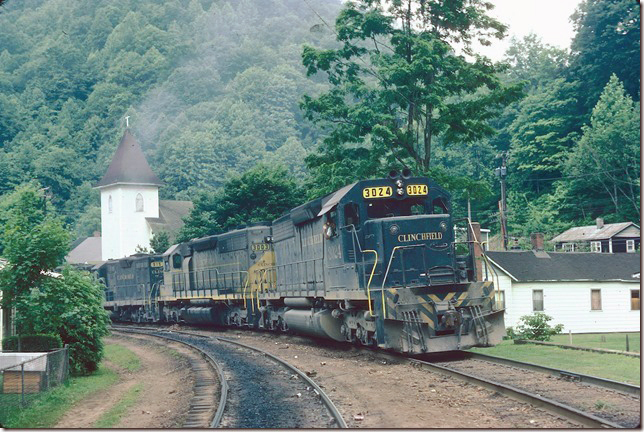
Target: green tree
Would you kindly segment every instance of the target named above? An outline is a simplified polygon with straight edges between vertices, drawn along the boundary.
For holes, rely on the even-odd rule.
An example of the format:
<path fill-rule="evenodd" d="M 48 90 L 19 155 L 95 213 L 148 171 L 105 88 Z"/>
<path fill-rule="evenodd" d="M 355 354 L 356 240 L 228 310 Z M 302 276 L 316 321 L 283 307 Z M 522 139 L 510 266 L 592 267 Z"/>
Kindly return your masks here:
<path fill-rule="evenodd" d="M 471 42 L 475 39 L 489 45 L 491 37 L 502 38 L 506 27 L 488 15 L 491 4 L 479 0 L 442 2 L 365 0 L 347 3 L 336 20 L 335 29 L 340 48 L 326 50 L 305 46 L 302 57 L 308 76 L 324 71 L 333 88 L 317 97 L 305 96 L 302 103 L 307 118 L 326 128 L 329 132 L 320 149 L 321 157 L 308 156 L 309 167 L 321 171 L 320 180 L 334 174 L 348 174 L 341 183 L 363 176 L 384 165 L 411 165 L 421 172 L 427 172 L 431 165 L 433 142 L 439 135 L 445 145 L 467 143 L 490 135 L 495 131 L 487 124 L 496 112 L 520 96 L 519 85 L 503 86 L 497 76 L 504 67 L 472 52 Z M 460 52 L 455 51 L 457 42 L 461 44 Z"/>
<path fill-rule="evenodd" d="M 58 218 L 50 211 L 45 215 L 46 198 L 43 189 L 39 188 L 37 183 L 34 182 L 18 187 L 14 193 L 4 196 L 0 203 L 0 241 L 3 257 L 7 259 L 8 263 L 4 270 L 0 271 L 0 282 L 3 293 L 3 305 L 10 308 L 16 298 L 28 294 L 31 289 L 36 287 L 47 277 L 45 273 L 52 270 L 60 264 L 68 251 L 69 235 Z"/>
<path fill-rule="evenodd" d="M 551 189 L 552 181 L 543 181 L 544 178 L 550 180 L 561 175 L 562 166 L 573 144 L 577 127 L 574 116 L 576 103 L 574 95 L 574 86 L 560 78 L 549 82 L 518 103 L 518 114 L 508 128 L 511 141 L 510 160 L 511 171 L 509 182 L 516 191 L 533 191 L 537 196 Z"/>
<path fill-rule="evenodd" d="M 88 274 L 65 267 L 61 277 L 55 277 L 52 272 L 61 262 L 68 251 L 69 235 L 59 218 L 50 210 L 45 214 L 44 207 L 47 202 L 42 190 L 37 183 L 29 183 L 18 188 L 0 201 L 0 216 L 2 228 L 0 239 L 3 249 L 3 255 L 9 262 L 0 272 L 0 289 L 3 293 L 2 306 L 6 308 L 16 307 L 16 327 L 19 334 L 46 333 L 59 334 L 64 343 L 70 344 L 72 372 L 85 373 L 95 370 L 102 355 L 101 337 L 107 333 L 108 318 L 103 308 L 103 290 L 96 280 Z"/>
<path fill-rule="evenodd" d="M 70 267 L 65 267 L 60 278 L 46 277 L 26 295 L 20 297 L 16 303 L 17 316 L 16 323 L 24 334 L 36 333 L 59 334 L 64 344 L 69 344 L 70 354 L 70 370 L 76 374 L 85 374 L 96 370 L 103 354 L 103 345 L 102 338 L 108 334 L 109 317 L 103 307 L 104 294 L 102 285 L 89 273 L 76 270 Z"/>
<path fill-rule="evenodd" d="M 577 143 L 567 162 L 566 173 L 572 177 L 569 181 L 569 194 L 576 198 L 580 211 L 591 217 L 611 215 L 616 219 L 636 221 L 640 219 L 640 115 L 639 106 L 627 95 L 623 86 L 616 75 L 612 75 L 593 110 L 589 125 L 585 125 L 582 129 L 583 134 Z M 577 214 L 578 219 L 583 215 Z"/>
<path fill-rule="evenodd" d="M 171 245 L 168 233 L 164 231 L 160 231 L 162 232 L 155 233 L 152 238 L 150 242 L 150 246 L 153 252 L 154 253 L 159 254 L 165 252 Z"/>
<path fill-rule="evenodd" d="M 578 84 L 579 109 L 584 122 L 587 122 L 591 112 L 611 75 L 615 74 L 624 83 L 627 94 L 637 102 L 640 98 L 640 25 L 640 5 L 636 2 L 628 0 L 584 0 L 572 17 L 576 33 L 571 45 L 571 62 L 568 71 L 568 80 Z"/>
<path fill-rule="evenodd" d="M 283 167 L 270 167 L 260 164 L 247 171 L 241 176 L 233 177 L 225 183 L 221 191 L 205 193 L 201 194 L 194 203 L 194 207 L 186 218 L 185 223 L 179 235 L 178 241 L 183 241 L 233 229 L 238 226 L 261 221 L 272 221 L 301 203 L 303 193 L 294 180 Z"/>

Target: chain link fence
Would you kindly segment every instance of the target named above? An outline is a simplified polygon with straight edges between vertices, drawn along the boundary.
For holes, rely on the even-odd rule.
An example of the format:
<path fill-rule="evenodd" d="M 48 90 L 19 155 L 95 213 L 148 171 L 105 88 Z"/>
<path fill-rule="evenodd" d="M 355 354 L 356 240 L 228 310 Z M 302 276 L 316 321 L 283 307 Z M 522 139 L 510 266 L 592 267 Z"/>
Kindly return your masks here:
<path fill-rule="evenodd" d="M 0 352 L 0 424 L 4 424 L 8 416 L 17 410 L 27 407 L 40 393 L 48 390 L 66 381 L 69 374 L 69 351 L 67 347 L 46 353 L 33 353 L 4 351 Z"/>

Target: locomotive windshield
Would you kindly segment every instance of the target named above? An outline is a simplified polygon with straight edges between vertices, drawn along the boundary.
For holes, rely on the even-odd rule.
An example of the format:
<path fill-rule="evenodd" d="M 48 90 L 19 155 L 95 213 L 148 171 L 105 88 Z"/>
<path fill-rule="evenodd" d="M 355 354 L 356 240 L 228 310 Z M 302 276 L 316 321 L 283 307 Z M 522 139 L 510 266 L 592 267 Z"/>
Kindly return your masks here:
<path fill-rule="evenodd" d="M 403 200 L 389 199 L 384 199 L 367 203 L 367 214 L 370 219 L 376 219 L 401 216 L 406 216 L 430 214 L 445 214 L 449 213 L 449 209 L 446 198 L 438 197 L 431 202 L 425 197 L 419 197 L 417 198 L 408 198 Z"/>

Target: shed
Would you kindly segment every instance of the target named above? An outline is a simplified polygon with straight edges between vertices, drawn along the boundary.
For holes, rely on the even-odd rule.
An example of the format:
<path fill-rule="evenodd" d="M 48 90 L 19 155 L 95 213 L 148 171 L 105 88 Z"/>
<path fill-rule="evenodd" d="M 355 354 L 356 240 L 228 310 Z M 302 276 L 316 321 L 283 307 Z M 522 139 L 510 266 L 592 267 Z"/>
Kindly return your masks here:
<path fill-rule="evenodd" d="M 487 252 L 492 268 L 486 270 L 495 274 L 494 280 L 498 284 L 500 301 L 506 309 L 505 326 L 516 326 L 521 316 L 541 311 L 553 317 L 553 324 L 563 324 L 565 332 L 586 333 L 640 331 L 640 280 L 637 276 L 640 271 L 640 253 L 624 254 L 572 253 L 532 251 Z"/>

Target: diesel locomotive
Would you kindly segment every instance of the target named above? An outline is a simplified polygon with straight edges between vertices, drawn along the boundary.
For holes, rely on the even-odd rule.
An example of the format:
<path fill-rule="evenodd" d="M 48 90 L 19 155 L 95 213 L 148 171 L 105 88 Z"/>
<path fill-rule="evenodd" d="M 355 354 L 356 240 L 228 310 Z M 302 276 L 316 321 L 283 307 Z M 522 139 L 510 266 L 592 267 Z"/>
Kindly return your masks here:
<path fill-rule="evenodd" d="M 457 240 L 451 210 L 450 194 L 429 178 L 412 176 L 406 171 L 389 173 L 388 178 L 358 181 L 326 196 L 294 208 L 275 221 L 250 225 L 243 228 L 174 245 L 161 255 L 137 255 L 104 263 L 97 272 L 106 285 L 106 307 L 114 320 L 142 322 L 176 322 L 287 331 L 414 354 L 467 349 L 473 346 L 489 346 L 498 343 L 504 334 L 503 310 L 496 305 L 493 281 L 477 275 L 474 248 L 477 243 L 467 222 L 467 239 Z"/>

